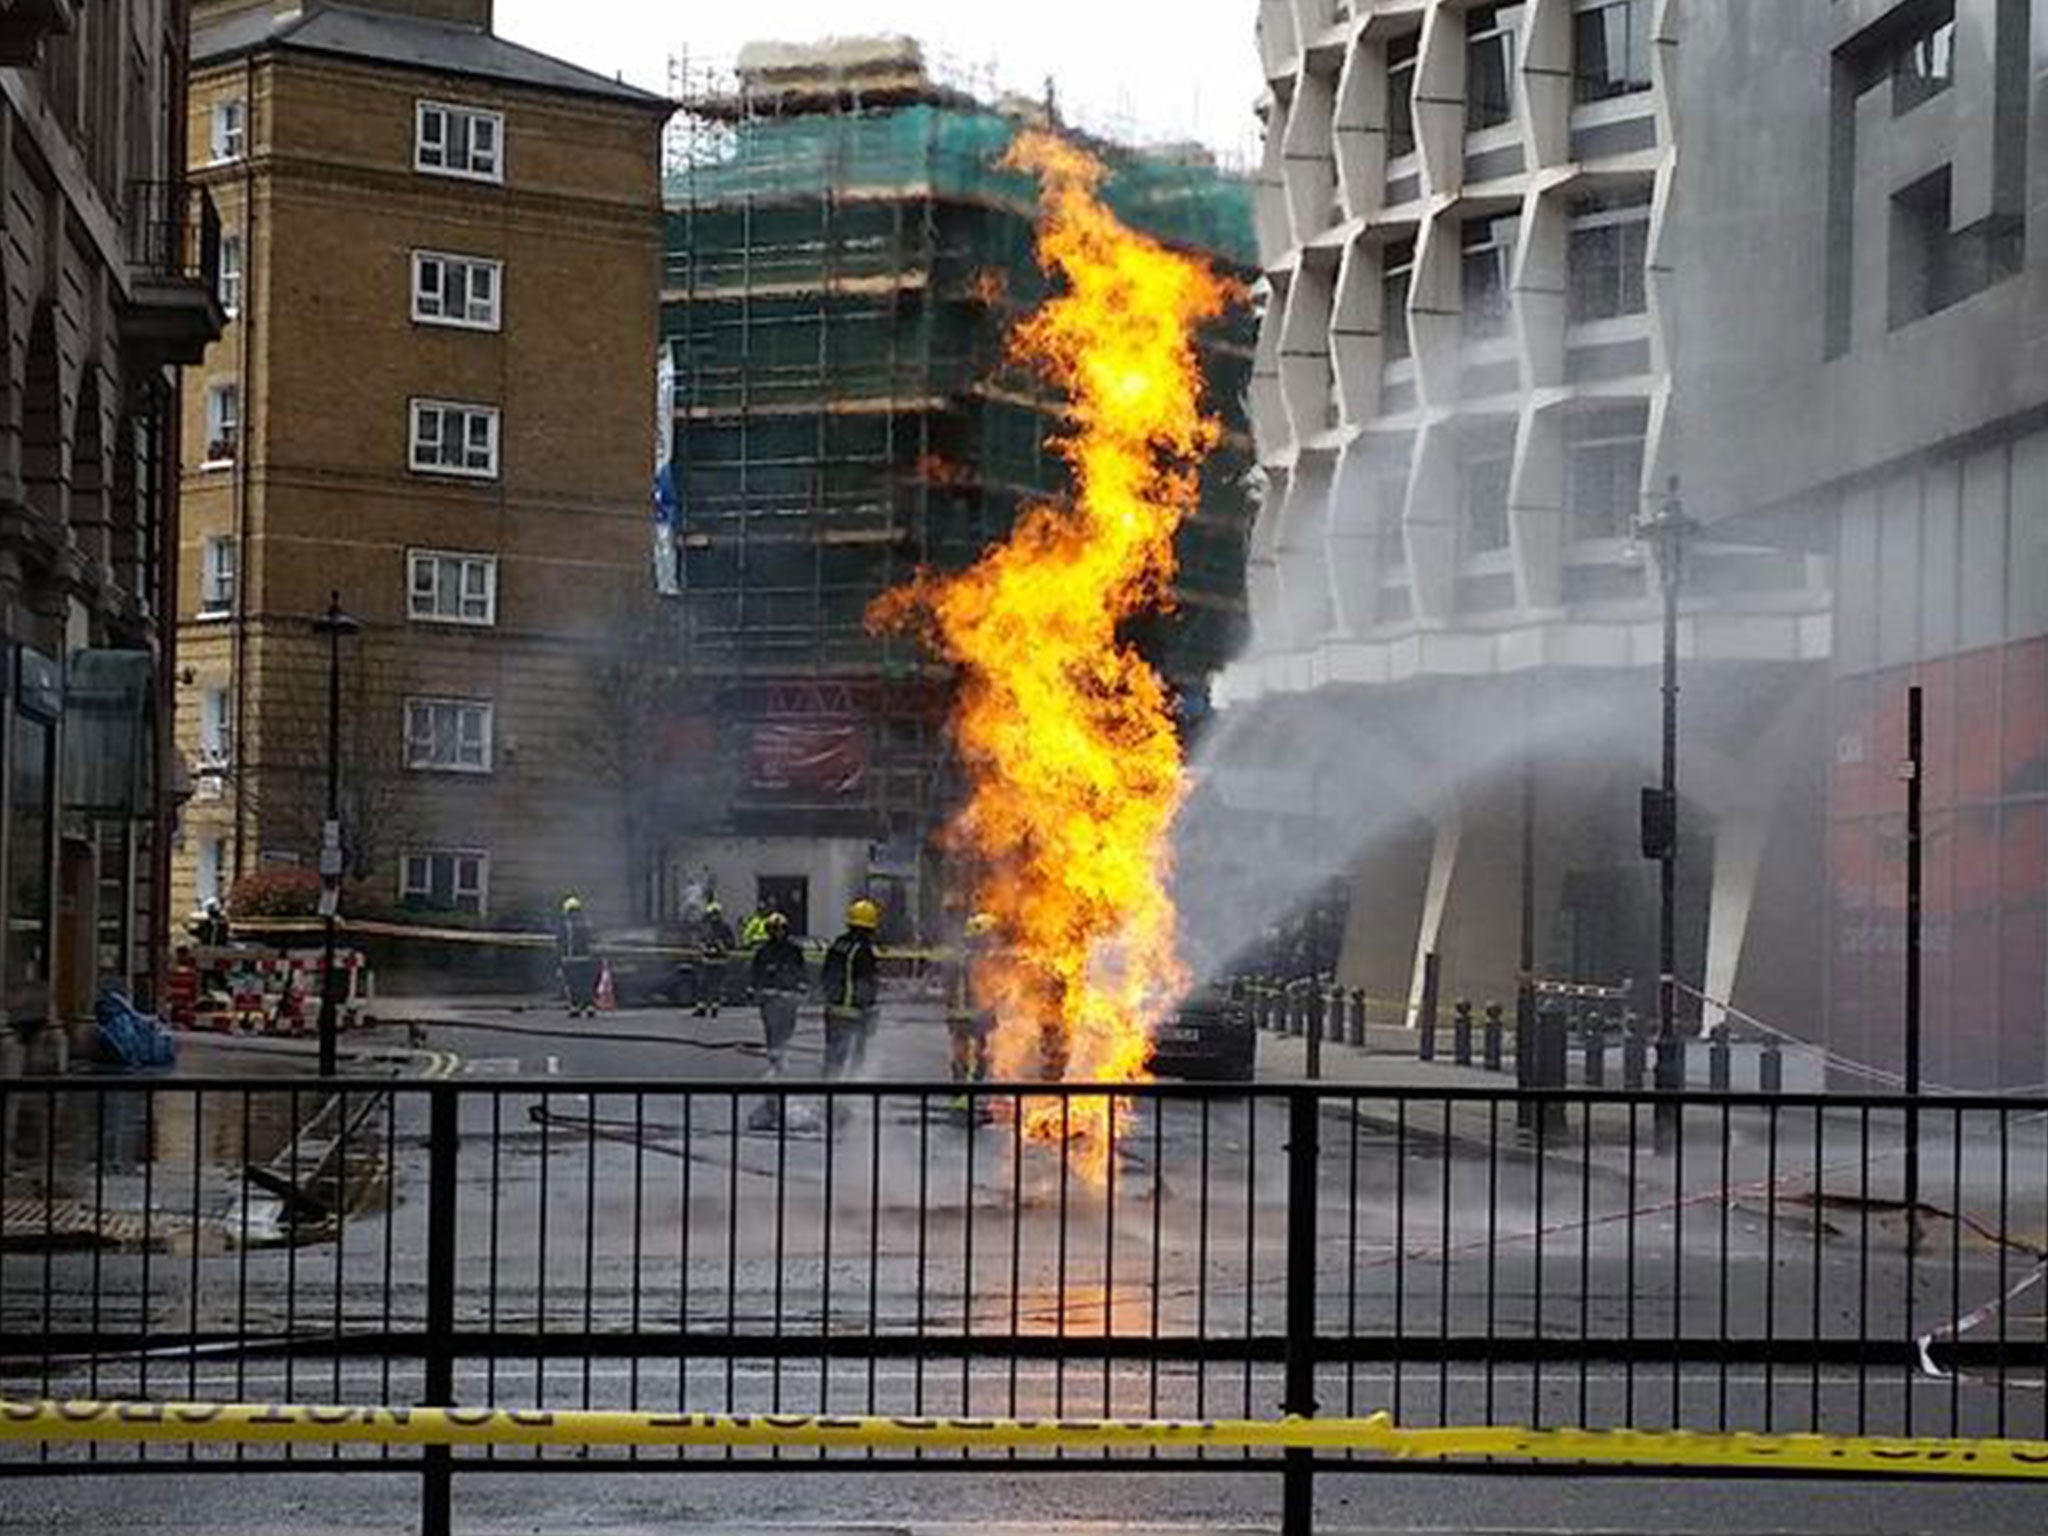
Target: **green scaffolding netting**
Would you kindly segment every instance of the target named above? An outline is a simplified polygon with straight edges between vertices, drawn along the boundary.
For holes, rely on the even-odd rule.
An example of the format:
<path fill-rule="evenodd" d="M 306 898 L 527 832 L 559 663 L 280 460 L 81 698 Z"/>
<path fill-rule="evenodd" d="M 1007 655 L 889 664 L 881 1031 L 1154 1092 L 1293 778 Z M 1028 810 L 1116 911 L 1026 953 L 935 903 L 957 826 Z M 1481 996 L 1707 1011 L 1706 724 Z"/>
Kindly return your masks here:
<path fill-rule="evenodd" d="M 708 134 L 694 157 L 667 177 L 669 207 L 699 210 L 727 202 L 779 200 L 927 187 L 934 196 L 1035 204 L 1036 184 L 1029 175 L 1001 168 L 1000 161 L 1023 125 L 1000 112 L 928 104 L 865 112 L 827 112 L 787 118 L 749 120 Z M 1234 263 L 1253 267 L 1257 259 L 1250 184 L 1215 167 L 1135 150 L 1099 150 L 1111 168 L 1104 195 L 1125 223 L 1172 244 L 1200 249 Z"/>

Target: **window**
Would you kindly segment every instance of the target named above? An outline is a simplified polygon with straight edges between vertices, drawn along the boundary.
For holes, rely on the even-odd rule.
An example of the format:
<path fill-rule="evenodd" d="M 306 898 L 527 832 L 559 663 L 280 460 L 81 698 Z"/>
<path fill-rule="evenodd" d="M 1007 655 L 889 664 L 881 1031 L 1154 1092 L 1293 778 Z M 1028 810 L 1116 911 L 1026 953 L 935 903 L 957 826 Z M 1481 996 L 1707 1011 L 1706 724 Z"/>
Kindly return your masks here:
<path fill-rule="evenodd" d="M 1370 461 L 1376 519 L 1377 558 L 1382 573 L 1405 567 L 1407 560 L 1405 540 L 1405 513 L 1412 446 L 1404 441 L 1383 447 L 1374 453 Z"/>
<path fill-rule="evenodd" d="M 406 700 L 405 762 L 408 769 L 484 773 L 491 771 L 492 706 L 487 702 L 463 700 L 418 698 Z"/>
<path fill-rule="evenodd" d="M 492 478 L 498 473 L 499 412 L 491 407 L 424 400 L 412 401 L 411 468 L 421 472 Z"/>
<path fill-rule="evenodd" d="M 403 905 L 416 909 L 466 912 L 482 916 L 486 908 L 489 855 L 479 851 L 451 850 L 407 851 L 400 861 L 399 899 Z"/>
<path fill-rule="evenodd" d="M 491 626 L 495 621 L 496 557 L 425 550 L 409 551 L 409 614 L 415 620 Z"/>
<path fill-rule="evenodd" d="M 1461 291 L 1464 337 L 1468 342 L 1500 337 L 1508 332 L 1511 314 L 1511 267 L 1520 224 L 1517 215 L 1471 218 L 1463 224 Z"/>
<path fill-rule="evenodd" d="M 233 708 L 232 695 L 224 685 L 204 689 L 200 698 L 199 754 L 202 767 L 225 768 L 233 757 Z"/>
<path fill-rule="evenodd" d="M 211 159 L 216 163 L 236 160 L 244 157 L 246 146 L 246 104 L 241 98 L 218 101 L 213 105 L 211 121 Z"/>
<path fill-rule="evenodd" d="M 1574 538 L 1583 540 L 1629 537 L 1640 514 L 1647 406 L 1631 405 L 1588 411 L 1568 417 L 1565 422 L 1565 502 Z"/>
<path fill-rule="evenodd" d="M 1388 155 L 1397 157 L 1413 153 L 1415 149 L 1412 97 L 1414 87 L 1419 34 L 1413 32 L 1389 40 L 1386 46 L 1388 137 Z"/>
<path fill-rule="evenodd" d="M 239 436 L 239 387 L 232 383 L 212 385 L 207 394 L 207 445 L 204 457 L 207 463 L 223 463 L 233 461 L 237 456 Z"/>
<path fill-rule="evenodd" d="M 413 318 L 420 322 L 492 330 L 498 329 L 501 264 L 493 260 L 416 251 L 413 255 Z"/>
<path fill-rule="evenodd" d="M 241 303 L 242 281 L 242 241 L 238 235 L 225 235 L 221 241 L 217 295 L 224 311 L 231 316 L 238 313 Z"/>
<path fill-rule="evenodd" d="M 1515 116 L 1513 88 L 1517 53 L 1516 36 L 1523 9 L 1521 4 L 1494 4 L 1473 7 L 1466 12 L 1466 128 L 1474 132 L 1510 123 Z"/>
<path fill-rule="evenodd" d="M 210 537 L 204 542 L 199 612 L 202 616 L 227 614 L 235 605 L 238 564 L 236 544 L 229 537 Z"/>
<path fill-rule="evenodd" d="M 46 717 L 23 706 L 13 714 L 12 785 L 8 847 L 9 895 L 6 916 L 6 1000 L 16 1023 L 48 1017 L 52 913 L 52 878 L 56 728 L 54 715 Z M 53 663 L 38 668 L 54 693 L 57 673 Z M 56 702 L 44 697 L 37 704 Z"/>
<path fill-rule="evenodd" d="M 1464 444 L 1459 465 L 1459 559 L 1507 547 L 1509 540 L 1508 498 L 1512 468 L 1513 444 L 1512 434 L 1483 433 Z"/>
<path fill-rule="evenodd" d="M 1410 239 L 1387 244 L 1382 250 L 1382 301 L 1381 320 L 1384 362 L 1390 364 L 1408 358 L 1412 350 L 1408 322 L 1408 303 L 1415 256 L 1415 243 Z"/>
<path fill-rule="evenodd" d="M 1889 252 L 1890 324 L 1895 329 L 1944 309 L 1972 291 L 1963 272 L 1965 241 L 1951 235 L 1951 174 L 1948 166 L 1893 195 Z"/>
<path fill-rule="evenodd" d="M 1645 188 L 1578 198 L 1570 204 L 1567 240 L 1567 319 L 1574 324 L 1643 313 L 1646 307 L 1645 282 L 1651 189 Z"/>
<path fill-rule="evenodd" d="M 225 900 L 224 875 L 227 863 L 225 838 L 218 836 L 203 836 L 198 840 L 195 891 L 197 905 L 203 910 L 210 902 Z"/>
<path fill-rule="evenodd" d="M 502 113 L 424 101 L 416 106 L 416 169 L 428 173 L 496 182 L 503 179 L 501 147 L 503 130 Z"/>
<path fill-rule="evenodd" d="M 1949 89 L 1954 83 L 1955 18 L 1953 2 L 1936 8 L 1899 46 L 1892 60 L 1893 115 L 1900 116 Z"/>
<path fill-rule="evenodd" d="M 1650 90 L 1651 0 L 1617 0 L 1579 10 L 1574 17 L 1574 102 L 1584 104 Z"/>

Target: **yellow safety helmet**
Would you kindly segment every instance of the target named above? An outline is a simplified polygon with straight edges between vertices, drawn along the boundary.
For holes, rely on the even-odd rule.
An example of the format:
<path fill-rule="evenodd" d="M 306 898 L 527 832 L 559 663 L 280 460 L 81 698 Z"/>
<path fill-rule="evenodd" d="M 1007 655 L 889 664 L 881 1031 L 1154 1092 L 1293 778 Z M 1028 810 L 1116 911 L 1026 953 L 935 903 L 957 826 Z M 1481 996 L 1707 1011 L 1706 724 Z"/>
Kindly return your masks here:
<path fill-rule="evenodd" d="M 716 899 L 706 903 L 703 909 L 705 916 L 719 916 L 723 914 L 723 907 Z"/>
<path fill-rule="evenodd" d="M 987 912 L 977 911 L 968 918 L 965 927 L 965 933 L 969 938 L 985 936 L 995 931 L 998 926 L 997 917 Z"/>
<path fill-rule="evenodd" d="M 864 897 L 855 900 L 849 905 L 846 916 L 847 925 L 851 928 L 872 931 L 879 926 L 881 913 L 877 903 Z"/>
<path fill-rule="evenodd" d="M 771 932 L 782 932 L 788 930 L 788 917 L 778 910 L 770 910 L 763 919 L 764 926 Z"/>
<path fill-rule="evenodd" d="M 562 904 L 562 910 L 566 913 L 580 912 L 583 904 L 579 896 L 572 894 L 564 898 Z"/>

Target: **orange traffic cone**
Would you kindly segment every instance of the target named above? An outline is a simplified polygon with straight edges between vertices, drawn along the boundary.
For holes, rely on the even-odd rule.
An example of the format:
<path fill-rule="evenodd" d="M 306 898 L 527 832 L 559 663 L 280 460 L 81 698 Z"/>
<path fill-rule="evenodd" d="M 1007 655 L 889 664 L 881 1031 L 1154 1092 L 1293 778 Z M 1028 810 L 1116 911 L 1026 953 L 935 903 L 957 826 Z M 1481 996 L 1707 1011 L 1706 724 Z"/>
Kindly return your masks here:
<path fill-rule="evenodd" d="M 598 979 L 594 993 L 594 1004 L 597 1009 L 603 1011 L 613 1011 L 616 1006 L 616 997 L 613 977 L 609 965 L 606 963 L 601 965 Z"/>

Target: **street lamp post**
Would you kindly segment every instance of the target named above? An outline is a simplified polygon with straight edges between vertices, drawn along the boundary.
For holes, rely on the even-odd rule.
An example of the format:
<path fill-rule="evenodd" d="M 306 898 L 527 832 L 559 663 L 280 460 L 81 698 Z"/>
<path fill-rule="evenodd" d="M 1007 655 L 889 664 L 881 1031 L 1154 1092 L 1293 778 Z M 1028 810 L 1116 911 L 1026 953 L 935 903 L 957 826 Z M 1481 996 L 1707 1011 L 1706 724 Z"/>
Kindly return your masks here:
<path fill-rule="evenodd" d="M 1637 531 L 1655 551 L 1663 598 L 1661 779 L 1659 788 L 1643 795 L 1642 840 L 1644 853 L 1660 864 L 1658 1017 L 1655 1086 L 1668 1094 L 1684 1088 L 1684 1071 L 1676 1022 L 1676 885 L 1678 845 L 1677 746 L 1678 710 L 1678 608 L 1684 543 L 1694 527 L 1679 501 L 1677 479 L 1673 476 L 1655 514 L 1640 520 Z M 1655 1106 L 1654 1136 L 1659 1151 L 1670 1151 L 1680 1135 L 1679 1105 L 1667 1098 Z"/>
<path fill-rule="evenodd" d="M 329 609 L 312 623 L 316 632 L 327 635 L 329 647 L 327 714 L 326 801 L 319 866 L 322 883 L 323 947 L 320 1006 L 318 1016 L 318 1069 L 320 1076 L 334 1076 L 338 1070 L 337 1022 L 335 971 L 340 881 L 343 867 L 339 811 L 340 694 L 340 648 L 343 637 L 359 632 L 361 623 L 341 610 L 338 590 L 331 592 Z"/>

